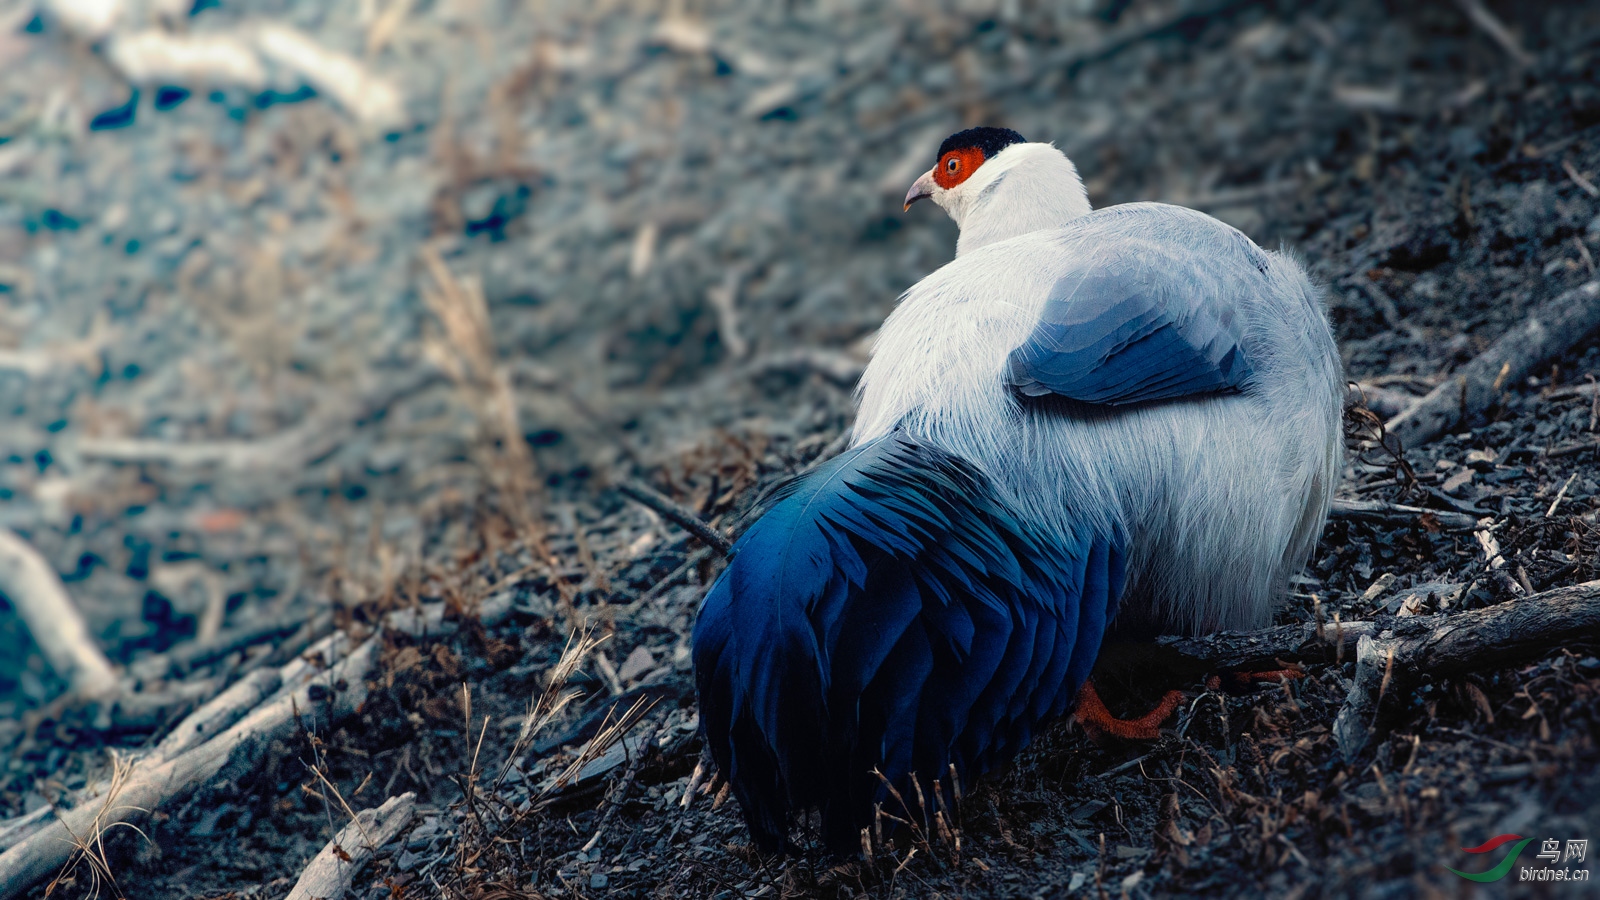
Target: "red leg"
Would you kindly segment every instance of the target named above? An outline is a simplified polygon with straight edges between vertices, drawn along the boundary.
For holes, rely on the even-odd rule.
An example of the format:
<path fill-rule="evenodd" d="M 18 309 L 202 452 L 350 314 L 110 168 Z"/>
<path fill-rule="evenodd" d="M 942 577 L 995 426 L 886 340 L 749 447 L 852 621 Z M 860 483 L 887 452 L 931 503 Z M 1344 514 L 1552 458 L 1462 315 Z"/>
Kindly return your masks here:
<path fill-rule="evenodd" d="M 1243 672 L 1237 671 L 1228 672 L 1222 677 L 1213 676 L 1208 681 L 1208 688 L 1215 690 L 1225 683 L 1230 690 L 1243 691 L 1261 683 L 1276 683 L 1286 680 L 1295 680 L 1305 677 L 1305 671 L 1297 665 L 1276 670 Z"/>
<path fill-rule="evenodd" d="M 1152 740 L 1159 738 L 1159 725 L 1174 712 L 1185 696 L 1181 692 L 1174 690 L 1167 692 L 1153 711 L 1139 718 L 1127 720 L 1116 719 L 1105 706 L 1093 685 L 1092 680 L 1087 680 L 1080 691 L 1075 716 L 1092 738 L 1097 738 L 1103 734 L 1125 739 Z"/>

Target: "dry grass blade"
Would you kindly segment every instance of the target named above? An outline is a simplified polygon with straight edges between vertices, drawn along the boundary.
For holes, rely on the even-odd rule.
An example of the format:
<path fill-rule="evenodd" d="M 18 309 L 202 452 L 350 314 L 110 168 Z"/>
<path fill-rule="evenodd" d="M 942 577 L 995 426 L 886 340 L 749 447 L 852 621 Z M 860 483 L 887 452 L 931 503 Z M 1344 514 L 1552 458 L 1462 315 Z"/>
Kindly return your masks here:
<path fill-rule="evenodd" d="M 567 683 L 593 650 L 609 639 L 609 635 L 596 636 L 592 624 L 586 622 L 583 628 L 570 636 L 557 663 L 549 672 L 546 685 L 539 694 L 530 699 L 528 710 L 512 748 L 496 779 L 494 790 L 497 794 L 499 789 L 534 737 L 543 731 L 573 699 L 581 695 L 581 691 L 566 691 Z"/>
<path fill-rule="evenodd" d="M 575 759 L 541 791 L 535 807 L 548 803 L 565 788 L 572 784 L 589 764 L 597 760 L 625 738 L 627 734 L 658 703 L 658 698 L 641 697 L 619 716 L 614 719 L 609 711 L 595 735 L 580 751 Z"/>
<path fill-rule="evenodd" d="M 512 512 L 531 539 L 540 561 L 549 561 L 540 519 L 532 512 L 531 503 L 543 497 L 535 461 L 521 429 L 510 373 L 498 359 L 487 304 L 478 280 L 453 274 L 433 244 L 427 244 L 420 254 L 435 286 L 421 288 L 425 301 L 444 329 L 446 340 L 428 342 L 425 353 L 456 382 L 486 426 L 495 432 L 496 451 L 487 469 L 512 501 Z"/>
<path fill-rule="evenodd" d="M 609 794 L 605 802 L 605 808 L 600 821 L 591 839 L 581 848 L 581 852 L 588 853 L 596 848 L 634 785 L 643 762 L 655 751 L 659 748 L 658 741 L 664 721 L 658 717 L 654 725 L 640 742 L 635 753 L 622 777 Z"/>
<path fill-rule="evenodd" d="M 111 828 L 119 825 L 129 828 L 149 841 L 148 836 L 136 826 L 126 822 L 110 821 L 113 812 L 130 809 L 145 811 L 141 808 L 114 805 L 133 769 L 133 760 L 113 750 L 111 754 L 111 777 L 105 799 L 86 833 L 81 835 L 68 829 L 74 850 L 63 868 L 44 890 L 47 898 L 76 868 L 80 861 L 88 864 L 90 871 L 89 897 L 97 897 L 105 886 L 120 900 L 124 895 L 117 884 L 106 851 L 104 837 Z"/>
<path fill-rule="evenodd" d="M 306 768 L 311 771 L 333 797 L 348 817 L 362 832 L 363 838 L 368 846 L 374 846 L 372 836 L 368 833 L 353 809 L 344 798 L 341 791 L 326 776 L 317 766 L 307 765 Z"/>

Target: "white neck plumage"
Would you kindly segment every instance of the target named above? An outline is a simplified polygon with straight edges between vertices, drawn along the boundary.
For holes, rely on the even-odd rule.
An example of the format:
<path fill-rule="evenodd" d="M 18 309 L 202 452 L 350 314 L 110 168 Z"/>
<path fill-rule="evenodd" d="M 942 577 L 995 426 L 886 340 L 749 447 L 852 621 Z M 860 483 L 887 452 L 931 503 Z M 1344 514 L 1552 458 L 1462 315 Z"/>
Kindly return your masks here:
<path fill-rule="evenodd" d="M 964 184 L 932 197 L 960 227 L 956 256 L 990 244 L 1035 231 L 1059 227 L 1091 210 L 1085 189 L 1073 163 L 1050 143 L 1023 143 L 1008 146 L 983 164 Z"/>

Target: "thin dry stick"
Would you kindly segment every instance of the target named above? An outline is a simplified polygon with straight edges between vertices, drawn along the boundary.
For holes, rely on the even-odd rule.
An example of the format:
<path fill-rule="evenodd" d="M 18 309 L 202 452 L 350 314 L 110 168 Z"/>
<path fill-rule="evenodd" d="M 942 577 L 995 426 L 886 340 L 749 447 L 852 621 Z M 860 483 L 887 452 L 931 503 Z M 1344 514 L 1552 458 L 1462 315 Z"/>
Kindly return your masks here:
<path fill-rule="evenodd" d="M 620 493 L 652 509 L 689 532 L 725 557 L 732 555 L 732 543 L 700 518 L 697 514 L 644 484 L 631 480 L 618 483 L 616 487 Z"/>
<path fill-rule="evenodd" d="M 1510 31 L 1484 4 L 1481 0 L 1457 0 L 1457 5 L 1466 13 L 1470 20 L 1489 36 L 1518 66 L 1529 67 L 1535 61 Z"/>
<path fill-rule="evenodd" d="M 1391 526 L 1402 526 L 1419 524 L 1423 515 L 1432 515 L 1440 527 L 1452 530 L 1468 530 L 1476 527 L 1477 519 L 1469 514 L 1454 511 L 1430 509 L 1400 504 L 1385 503 L 1380 501 L 1351 500 L 1340 498 L 1334 500 L 1330 512 L 1330 520 L 1360 521 Z"/>
<path fill-rule="evenodd" d="M 606 808 L 593 836 L 580 850 L 586 854 L 597 846 L 618 810 L 625 801 L 632 788 L 643 762 L 658 748 L 657 743 L 664 720 L 658 720 L 646 736 L 640 743 L 621 779 L 605 800 Z"/>
<path fill-rule="evenodd" d="M 1559 490 L 1556 496 L 1549 507 L 1546 511 L 1544 517 L 1547 518 L 1554 516 L 1556 510 L 1565 496 L 1570 486 L 1576 478 L 1578 473 L 1574 472 L 1566 481 Z"/>
<path fill-rule="evenodd" d="M 691 805 L 694 797 L 699 790 L 709 769 L 706 753 L 703 753 L 697 761 L 683 795 L 680 799 L 679 806 L 684 809 L 688 809 Z"/>
<path fill-rule="evenodd" d="M 1600 188 L 1586 178 L 1567 160 L 1563 160 L 1562 165 L 1569 178 L 1581 189 L 1592 197 L 1600 197 Z M 1586 256 L 1588 251 L 1582 242 L 1581 238 L 1577 238 L 1577 243 Z M 1590 270 L 1593 271 L 1593 265 Z"/>

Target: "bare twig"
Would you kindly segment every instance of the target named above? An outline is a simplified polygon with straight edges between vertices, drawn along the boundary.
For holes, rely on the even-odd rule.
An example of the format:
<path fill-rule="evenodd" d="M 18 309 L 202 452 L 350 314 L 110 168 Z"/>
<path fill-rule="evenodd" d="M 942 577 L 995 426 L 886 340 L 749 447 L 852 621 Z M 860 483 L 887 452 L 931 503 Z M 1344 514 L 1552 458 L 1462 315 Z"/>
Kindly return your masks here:
<path fill-rule="evenodd" d="M 1334 499 L 1330 513 L 1330 520 L 1360 521 L 1393 526 L 1403 526 L 1417 524 L 1422 515 L 1432 515 L 1440 527 L 1452 530 L 1469 530 L 1476 527 L 1477 519 L 1469 514 L 1460 512 L 1428 509 L 1406 505 L 1380 502 L 1343 499 Z"/>
<path fill-rule="evenodd" d="M 1363 634 L 1357 647 L 1357 673 L 1332 730 L 1347 760 L 1353 760 L 1367 744 L 1375 724 L 1381 694 L 1402 694 L 1424 674 L 1437 678 L 1495 669 L 1542 659 L 1568 646 L 1600 645 L 1600 580 L 1557 589 L 1483 609 L 1438 616 L 1395 619 L 1383 632 Z"/>
<path fill-rule="evenodd" d="M 214 737 L 170 757 L 157 753 L 138 760 L 123 775 L 92 784 L 80 792 L 73 809 L 58 811 L 54 819 L 0 855 L 0 900 L 24 896 L 34 884 L 60 869 L 74 851 L 72 836 L 91 834 L 163 806 L 217 777 L 233 776 L 251 767 L 273 740 L 291 733 L 300 710 L 327 708 L 340 717 L 356 710 L 367 695 L 366 677 L 376 661 L 379 640 L 371 639 L 336 663 L 331 658 L 350 641 L 337 632 L 308 653 L 278 670 L 281 686 L 273 696 Z M 201 711 L 214 722 L 225 706 L 229 718 L 237 708 L 219 698 Z M 102 798 L 111 796 L 114 787 L 117 803 L 111 807 Z M 334 702 L 311 700 L 333 693 Z"/>
<path fill-rule="evenodd" d="M 1570 161 L 1563 160 L 1562 165 L 1567 175 L 1579 188 L 1592 197 L 1600 197 L 1600 189 L 1593 182 L 1586 178 L 1574 167 Z M 1581 239 L 1578 240 L 1579 245 L 1587 254 L 1587 250 L 1583 246 Z"/>
<path fill-rule="evenodd" d="M 229 727 L 279 689 L 282 682 L 281 671 L 274 669 L 261 669 L 251 673 L 205 704 L 178 724 L 156 747 L 155 755 L 162 759 L 172 759 L 202 743 Z"/>
<path fill-rule="evenodd" d="M 1549 518 L 1553 516 L 1574 480 L 1576 479 L 1578 473 L 1574 472 L 1561 487 L 1550 505 L 1546 511 L 1544 517 Z"/>
<path fill-rule="evenodd" d="M 110 662 L 91 637 L 86 623 L 54 571 L 32 546 L 8 529 L 0 528 L 0 590 L 15 608 L 53 669 L 69 684 L 73 692 L 85 698 L 109 697 L 118 689 L 118 680 Z"/>
<path fill-rule="evenodd" d="M 1495 403 L 1504 387 L 1525 378 L 1539 363 L 1570 348 L 1600 325 L 1600 281 L 1592 281 L 1564 293 L 1538 307 L 1518 327 L 1507 333 L 1452 377 L 1385 425 L 1388 432 L 1399 437 L 1407 448 L 1420 446 Z"/>
<path fill-rule="evenodd" d="M 1600 448 L 1600 439 L 1589 439 L 1565 445 L 1550 448 L 1541 455 L 1550 458 L 1562 457 L 1593 449 Z"/>
<path fill-rule="evenodd" d="M 1366 621 L 1340 622 L 1337 628 L 1320 627 L 1314 623 L 1281 626 L 1250 632 L 1221 632 L 1199 637 L 1160 637 L 1156 641 L 1152 652 L 1147 645 L 1110 645 L 1102 656 L 1113 665 L 1118 665 L 1118 657 L 1131 653 L 1137 655 L 1140 667 L 1147 667 L 1153 662 L 1184 672 L 1248 671 L 1254 669 L 1283 669 L 1287 663 L 1332 663 L 1354 651 L 1359 637 L 1372 633 L 1377 625 Z"/>
<path fill-rule="evenodd" d="M 1510 31 L 1487 7 L 1481 0 L 1457 0 L 1457 4 L 1475 25 L 1494 41 L 1517 65 L 1525 68 L 1530 66 L 1534 60 Z"/>
<path fill-rule="evenodd" d="M 362 811 L 324 847 L 304 870 L 285 900 L 307 900 L 345 896 L 357 871 L 377 849 L 395 838 L 410 824 L 415 812 L 415 793 L 409 792 L 391 798 L 377 808 Z"/>
<path fill-rule="evenodd" d="M 737 305 L 738 294 L 743 275 L 741 268 L 733 267 L 728 270 L 722 283 L 707 290 L 706 295 L 718 317 L 718 334 L 732 359 L 741 360 L 748 354 L 749 345 L 740 332 Z"/>
<path fill-rule="evenodd" d="M 586 853 L 594 849 L 599 843 L 617 811 L 626 800 L 644 761 L 658 749 L 658 739 L 661 729 L 662 722 L 658 719 L 655 725 L 641 741 L 633 754 L 621 779 L 605 800 L 606 807 L 594 834 L 581 850 Z"/>
<path fill-rule="evenodd" d="M 719 533 L 692 511 L 640 482 L 628 480 L 619 483 L 615 486 L 620 493 L 650 508 L 681 527 L 724 556 L 731 556 L 732 544 L 726 537 Z"/>

